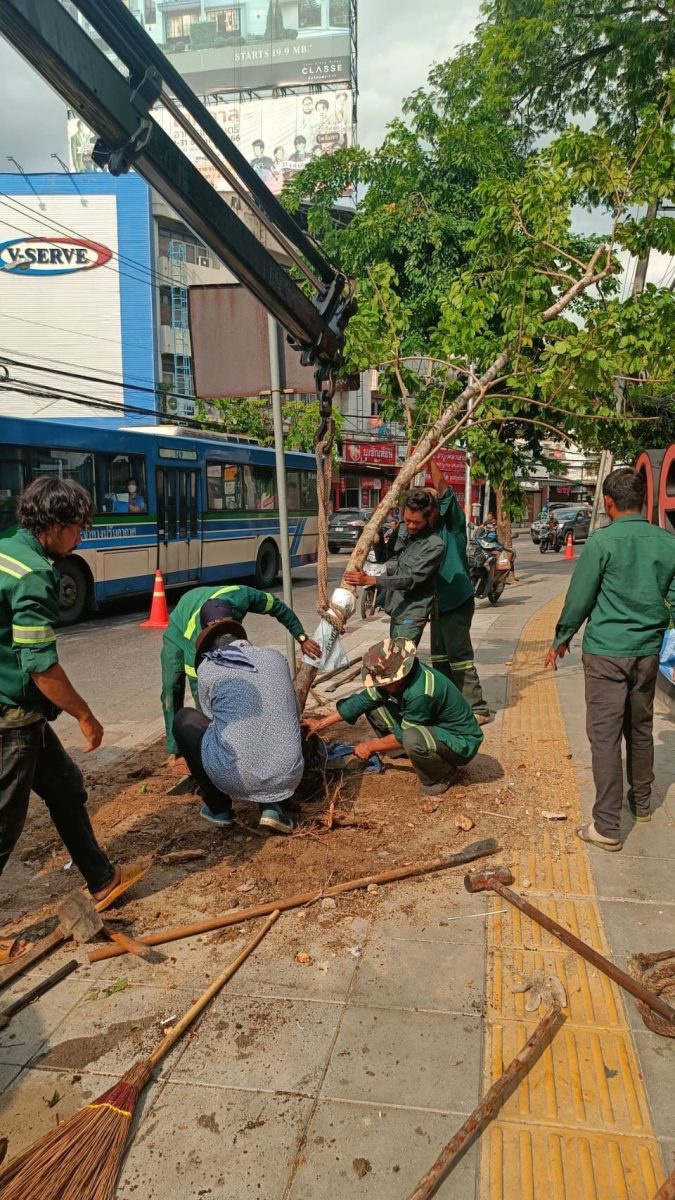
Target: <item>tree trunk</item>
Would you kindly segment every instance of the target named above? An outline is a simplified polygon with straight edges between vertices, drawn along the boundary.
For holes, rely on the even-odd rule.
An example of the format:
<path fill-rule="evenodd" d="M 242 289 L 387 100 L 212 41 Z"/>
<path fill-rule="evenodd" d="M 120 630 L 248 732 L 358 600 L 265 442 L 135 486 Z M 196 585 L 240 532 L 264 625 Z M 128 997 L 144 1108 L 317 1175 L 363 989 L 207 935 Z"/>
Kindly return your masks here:
<path fill-rule="evenodd" d="M 508 548 L 512 548 L 512 531 L 510 515 L 505 509 L 504 504 L 503 484 L 501 482 L 495 489 L 496 507 L 497 531 L 500 542 Z"/>

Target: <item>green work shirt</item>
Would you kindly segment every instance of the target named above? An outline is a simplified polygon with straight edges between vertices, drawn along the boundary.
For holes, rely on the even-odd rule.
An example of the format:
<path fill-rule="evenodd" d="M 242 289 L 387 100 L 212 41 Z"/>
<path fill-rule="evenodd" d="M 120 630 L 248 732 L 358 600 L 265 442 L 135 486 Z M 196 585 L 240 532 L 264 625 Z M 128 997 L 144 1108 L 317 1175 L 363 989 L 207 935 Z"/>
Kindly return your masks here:
<path fill-rule="evenodd" d="M 170 616 L 169 625 L 164 635 L 183 649 L 186 674 L 196 678 L 195 663 L 195 647 L 197 638 L 201 632 L 200 613 L 203 606 L 208 600 L 221 599 L 230 603 L 235 620 L 242 621 L 248 613 L 269 614 L 282 624 L 296 640 L 304 633 L 303 626 L 294 612 L 280 600 L 269 593 L 243 585 L 223 585 L 216 587 L 201 587 L 192 589 L 183 595 Z"/>
<path fill-rule="evenodd" d="M 26 530 L 20 529 L 14 536 L 0 541 L 0 726 L 29 724 L 41 718 L 50 708 L 49 703 L 33 682 L 31 675 L 44 673 L 58 662 L 55 629 L 58 619 L 58 573 L 38 540 Z"/>
<path fill-rule="evenodd" d="M 439 500 L 440 519 L 434 531 L 441 539 L 445 548 L 444 558 L 441 563 L 436 584 L 436 613 L 441 614 L 454 610 L 467 601 L 475 593 L 470 579 L 467 557 L 467 541 L 466 520 L 453 490 L 449 487 Z"/>
<path fill-rule="evenodd" d="M 386 574 L 377 576 L 377 586 L 381 593 L 380 603 L 395 623 L 406 621 L 427 621 L 434 601 L 438 569 L 445 552 L 442 540 L 429 528 L 414 537 L 409 537 L 403 522 L 389 541 L 394 543 L 387 563 Z"/>
<path fill-rule="evenodd" d="M 665 629 L 669 623 L 669 606 L 675 605 L 675 537 L 636 514 L 628 514 L 618 518 L 606 527 L 596 530 L 587 541 L 571 581 L 553 642 L 554 648 L 567 643 L 587 619 L 582 646 L 586 653 L 611 657 L 640 657 L 658 654 Z"/>
<path fill-rule="evenodd" d="M 437 738 L 468 761 L 475 756 L 483 740 L 483 734 L 468 703 L 454 684 L 445 676 L 418 660 L 410 673 L 405 689 L 396 696 L 376 687 L 369 687 L 338 702 L 337 709 L 342 719 L 353 725 L 360 716 L 376 710 L 400 743 L 406 728 L 433 728 Z M 431 738 L 429 749 L 435 749 Z"/>

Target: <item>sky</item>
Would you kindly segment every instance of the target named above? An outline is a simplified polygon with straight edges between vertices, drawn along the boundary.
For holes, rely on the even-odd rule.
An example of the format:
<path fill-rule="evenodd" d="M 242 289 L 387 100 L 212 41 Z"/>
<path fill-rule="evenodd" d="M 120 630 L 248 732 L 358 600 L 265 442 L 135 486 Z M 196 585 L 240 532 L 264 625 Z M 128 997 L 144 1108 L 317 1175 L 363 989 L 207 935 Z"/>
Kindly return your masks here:
<path fill-rule="evenodd" d="M 361 0 L 359 11 L 359 142 L 373 148 L 382 138 L 388 121 L 400 113 L 402 99 L 424 83 L 431 63 L 450 57 L 455 47 L 469 38 L 478 16 L 479 0 L 418 0 L 412 8 L 408 0 Z M 50 156 L 55 152 L 66 158 L 65 110 L 62 102 L 4 40 L 0 37 L 0 110 L 3 114 L 0 131 L 0 171 L 15 169 L 6 160 L 8 155 L 14 156 L 28 173 L 61 169 Z"/>

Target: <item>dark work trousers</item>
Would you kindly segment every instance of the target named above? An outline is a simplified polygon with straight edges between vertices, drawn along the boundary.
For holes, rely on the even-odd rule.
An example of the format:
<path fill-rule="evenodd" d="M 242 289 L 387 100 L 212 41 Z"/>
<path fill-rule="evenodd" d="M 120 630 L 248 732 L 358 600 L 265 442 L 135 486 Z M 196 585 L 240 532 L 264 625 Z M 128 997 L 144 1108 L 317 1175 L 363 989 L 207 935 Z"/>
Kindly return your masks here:
<path fill-rule="evenodd" d="M 474 652 L 471 639 L 471 625 L 475 609 L 475 599 L 471 595 L 463 604 L 450 611 L 431 615 L 431 664 L 454 683 L 477 715 L 489 715 L 489 709 L 483 695 L 479 678 L 474 661 Z"/>
<path fill-rule="evenodd" d="M 231 810 L 232 804 L 230 797 L 221 792 L 214 784 L 203 767 L 201 752 L 201 747 L 204 735 L 212 722 L 202 713 L 190 708 L 181 708 L 176 714 L 173 724 L 173 733 L 180 752 L 185 759 L 191 774 L 199 786 L 204 800 L 208 808 L 215 814 Z"/>
<path fill-rule="evenodd" d="M 87 794 L 80 770 L 64 749 L 54 731 L 45 720 L 24 727 L 0 730 L 0 874 L 20 836 L 26 820 L 31 789 L 46 803 L 50 816 L 76 867 L 80 870 L 92 892 L 100 890 L 113 879 L 114 868 L 96 840 L 86 808 Z"/>
<path fill-rule="evenodd" d="M 160 658 L 162 683 L 161 700 L 165 723 L 167 751 L 171 754 L 177 754 L 177 748 L 172 728 L 174 715 L 185 705 L 185 685 L 187 677 L 196 707 L 199 709 L 198 688 L 196 673 L 188 674 L 184 654 L 184 648 L 165 635 Z"/>
<path fill-rule="evenodd" d="M 455 752 L 445 743 L 438 738 L 434 727 L 415 726 L 402 731 L 403 746 L 423 787 L 442 782 L 452 783 L 457 774 L 457 769 L 465 764 L 467 760 Z M 391 719 L 386 708 L 379 708 L 367 714 L 367 719 L 373 729 L 380 738 L 393 732 L 389 723 Z"/>
<path fill-rule="evenodd" d="M 649 812 L 653 777 L 653 708 L 659 656 L 629 657 L 609 657 L 583 653 L 587 718 L 587 733 L 591 747 L 596 798 L 593 810 L 593 821 L 598 832 L 609 838 L 619 839 L 623 793 L 622 736 L 626 743 L 629 804 L 638 812 Z"/>
<path fill-rule="evenodd" d="M 417 647 L 422 637 L 426 623 L 426 619 L 411 620 L 405 619 L 397 622 L 394 618 L 390 618 L 390 633 L 389 635 L 391 639 L 403 638 L 414 643 Z"/>

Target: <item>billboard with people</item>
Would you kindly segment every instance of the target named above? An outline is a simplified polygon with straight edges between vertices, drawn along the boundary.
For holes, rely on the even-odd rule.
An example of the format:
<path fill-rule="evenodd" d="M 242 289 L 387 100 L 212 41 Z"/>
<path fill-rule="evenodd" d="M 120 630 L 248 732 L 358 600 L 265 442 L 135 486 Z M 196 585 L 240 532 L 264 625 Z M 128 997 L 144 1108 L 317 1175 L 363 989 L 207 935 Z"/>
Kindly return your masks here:
<path fill-rule="evenodd" d="M 314 159 L 333 154 L 335 150 L 352 145 L 352 92 L 345 90 L 240 101 L 238 98 L 209 105 L 209 111 L 274 193 L 280 193 L 284 183 Z M 167 111 L 159 108 L 152 113 L 155 119 L 218 191 L 227 191 L 230 187 Z"/>

